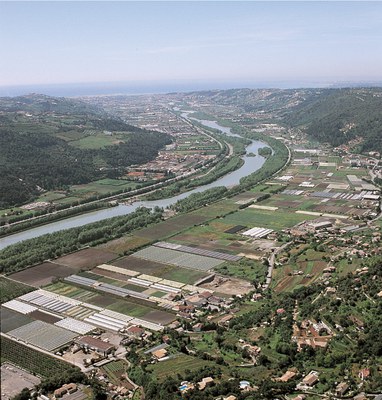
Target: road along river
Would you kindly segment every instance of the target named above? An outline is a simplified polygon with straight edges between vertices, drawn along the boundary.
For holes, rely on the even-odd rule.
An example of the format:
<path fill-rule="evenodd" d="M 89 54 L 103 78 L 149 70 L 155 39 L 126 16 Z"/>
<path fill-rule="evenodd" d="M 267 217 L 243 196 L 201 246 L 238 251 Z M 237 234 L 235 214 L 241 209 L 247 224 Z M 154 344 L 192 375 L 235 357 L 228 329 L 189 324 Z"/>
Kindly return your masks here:
<path fill-rule="evenodd" d="M 209 184 L 201 186 L 189 191 L 170 198 L 152 201 L 138 201 L 130 205 L 125 205 L 121 204 L 115 207 L 95 211 L 50 223 L 1 238 L 0 239 L 0 250 L 8 246 L 19 242 L 25 240 L 66 229 L 82 226 L 87 224 L 105 219 L 130 213 L 142 206 L 149 208 L 157 206 L 165 208 L 175 203 L 179 200 L 187 197 L 193 193 L 200 192 L 214 187 L 223 186 L 230 187 L 239 183 L 240 179 L 252 173 L 261 168 L 265 161 L 263 157 L 258 155 L 258 149 L 267 145 L 260 141 L 252 141 L 250 145 L 246 147 L 246 154 L 242 157 L 244 164 L 238 169 L 224 176 Z M 232 133 L 230 128 L 220 126 L 216 121 L 210 121 L 192 119 L 210 128 L 218 129 L 227 135 L 234 136 L 239 136 Z M 256 157 L 246 155 L 250 153 L 256 154 Z M 187 118 L 187 113 L 183 113 L 182 117 Z"/>

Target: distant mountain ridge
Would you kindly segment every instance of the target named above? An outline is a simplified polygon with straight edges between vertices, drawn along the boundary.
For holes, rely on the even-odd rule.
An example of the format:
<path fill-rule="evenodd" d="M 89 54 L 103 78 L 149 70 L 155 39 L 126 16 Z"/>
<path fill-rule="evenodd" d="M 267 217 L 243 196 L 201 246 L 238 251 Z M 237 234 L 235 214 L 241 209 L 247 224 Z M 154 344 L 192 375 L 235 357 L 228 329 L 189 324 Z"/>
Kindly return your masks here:
<path fill-rule="evenodd" d="M 345 144 L 354 139 L 360 139 L 358 151 L 364 152 L 372 150 L 382 152 L 382 87 L 357 87 L 355 88 L 330 88 L 322 89 L 318 88 L 306 89 L 247 89 L 215 90 L 199 92 L 191 92 L 188 96 L 197 99 L 207 98 L 209 102 L 226 105 L 234 105 L 242 112 L 258 112 L 271 113 L 275 122 L 280 122 L 288 126 L 302 128 L 310 136 L 321 142 L 326 142 L 333 146 Z"/>

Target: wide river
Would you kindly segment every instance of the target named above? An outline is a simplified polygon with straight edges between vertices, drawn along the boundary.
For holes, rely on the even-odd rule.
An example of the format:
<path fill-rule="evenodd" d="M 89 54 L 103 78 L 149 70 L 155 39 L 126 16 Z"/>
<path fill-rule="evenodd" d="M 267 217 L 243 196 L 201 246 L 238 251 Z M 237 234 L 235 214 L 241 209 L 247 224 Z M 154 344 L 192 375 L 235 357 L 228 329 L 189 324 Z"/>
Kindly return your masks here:
<path fill-rule="evenodd" d="M 252 153 L 257 155 L 255 157 L 243 155 L 244 164 L 238 169 L 224 176 L 209 184 L 201 186 L 189 191 L 173 197 L 160 200 L 150 201 L 138 201 L 130 205 L 119 205 L 115 207 L 100 210 L 65 219 L 47 224 L 5 237 L 0 239 L 0 250 L 8 246 L 24 240 L 34 238 L 49 233 L 80 226 L 105 219 L 130 213 L 142 206 L 150 208 L 157 206 L 165 208 L 190 195 L 190 194 L 200 192 L 214 187 L 223 186 L 229 187 L 238 184 L 241 178 L 248 175 L 257 170 L 264 164 L 265 158 L 258 155 L 258 149 L 265 146 L 265 143 L 258 141 L 252 141 L 250 145 L 246 147 L 246 154 Z M 198 120 L 191 118 L 197 121 L 208 127 L 218 129 L 228 136 L 239 136 L 232 133 L 230 128 L 221 126 L 215 121 Z M 182 116 L 187 119 L 188 113 L 183 113 Z"/>

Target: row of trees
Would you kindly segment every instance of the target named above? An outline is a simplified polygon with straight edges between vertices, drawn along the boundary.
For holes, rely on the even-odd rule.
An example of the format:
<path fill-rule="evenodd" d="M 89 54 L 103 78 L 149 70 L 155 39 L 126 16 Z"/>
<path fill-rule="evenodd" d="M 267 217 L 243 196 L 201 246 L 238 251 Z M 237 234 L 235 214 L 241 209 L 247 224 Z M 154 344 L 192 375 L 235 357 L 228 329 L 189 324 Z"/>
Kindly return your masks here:
<path fill-rule="evenodd" d="M 0 271 L 5 273 L 12 272 L 19 270 L 47 259 L 55 258 L 62 255 L 76 250 L 82 247 L 96 245 L 119 237 L 136 229 L 144 227 L 149 224 L 159 222 L 162 216 L 163 210 L 159 208 L 152 210 L 142 207 L 132 213 L 125 216 L 112 218 L 89 224 L 84 226 L 61 231 L 24 241 L 7 247 L 0 252 Z"/>

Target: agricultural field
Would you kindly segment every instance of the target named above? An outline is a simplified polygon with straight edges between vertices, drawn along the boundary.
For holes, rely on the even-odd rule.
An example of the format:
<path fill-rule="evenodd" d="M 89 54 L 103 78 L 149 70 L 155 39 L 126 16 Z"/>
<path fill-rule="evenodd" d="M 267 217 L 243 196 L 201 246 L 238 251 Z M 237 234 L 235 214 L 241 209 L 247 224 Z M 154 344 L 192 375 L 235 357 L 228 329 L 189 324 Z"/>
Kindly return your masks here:
<path fill-rule="evenodd" d="M 39 310 L 35 310 L 29 314 L 33 319 L 49 323 L 50 324 L 55 324 L 55 323 L 60 321 L 62 319 L 58 317 L 49 313 L 44 312 Z"/>
<path fill-rule="evenodd" d="M 156 310 L 148 306 L 142 304 L 130 302 L 125 300 L 119 300 L 112 303 L 114 304 L 108 305 L 107 309 L 131 316 L 137 318 L 141 318 L 145 320 L 159 324 L 165 325 L 175 320 L 175 315 L 164 311 Z"/>
<path fill-rule="evenodd" d="M 122 237 L 108 242 L 97 247 L 98 248 L 113 252 L 117 254 L 122 254 L 129 251 L 132 251 L 151 242 L 151 240 L 146 238 L 140 237 L 133 235 L 127 235 Z"/>
<path fill-rule="evenodd" d="M 0 315 L 1 319 L 1 332 L 7 333 L 8 332 L 14 329 L 16 329 L 27 324 L 34 321 L 33 320 L 33 319 L 26 315 L 24 315 L 9 309 L 5 307 L 1 307 L 1 311 Z"/>
<path fill-rule="evenodd" d="M 88 271 L 81 272 L 75 275 L 79 276 L 95 280 L 99 282 L 111 284 L 118 287 L 123 287 L 125 283 L 121 280 L 117 280 L 110 277 L 104 276 L 102 274 L 98 274 Z"/>
<path fill-rule="evenodd" d="M 106 374 L 111 382 L 112 382 L 116 385 L 120 386 L 121 385 L 128 388 L 128 389 L 132 389 L 133 388 L 123 377 L 123 375 L 127 373 L 126 372 L 128 368 L 128 364 L 122 360 L 117 360 L 119 361 L 113 361 L 103 366 L 102 369 Z"/>
<path fill-rule="evenodd" d="M 163 380 L 167 376 L 171 375 L 172 376 L 176 375 L 177 373 L 182 374 L 187 370 L 193 371 L 202 367 L 212 365 L 216 365 L 214 362 L 200 359 L 198 358 L 183 354 L 176 354 L 174 358 L 152 365 L 148 365 L 147 370 L 153 373 L 159 380 Z"/>
<path fill-rule="evenodd" d="M 12 280 L 13 279 L 20 282 L 37 287 L 38 287 L 50 284 L 54 279 L 59 278 L 63 278 L 68 276 L 78 271 L 78 268 L 74 268 L 64 265 L 49 262 L 45 262 L 38 265 L 15 273 L 10 276 Z"/>
<path fill-rule="evenodd" d="M 84 269 L 89 269 L 93 268 L 98 265 L 108 262 L 116 258 L 116 254 L 107 250 L 102 249 L 98 248 L 86 248 L 88 249 L 81 250 L 59 258 L 54 261 L 59 264 L 68 266 L 73 268 Z"/>
<path fill-rule="evenodd" d="M 265 279 L 267 272 L 267 268 L 262 262 L 248 259 L 246 259 L 234 264 L 230 263 L 226 263 L 221 265 L 222 266 L 215 267 L 214 271 L 224 275 L 232 276 L 250 281 L 250 282 L 263 283 Z"/>
<path fill-rule="evenodd" d="M 113 303 L 109 305 L 106 307 L 107 309 L 131 316 L 137 318 L 143 317 L 151 311 L 152 309 L 144 305 L 133 303 L 123 300 L 116 300 L 114 299 Z"/>
<path fill-rule="evenodd" d="M 222 222 L 232 225 L 244 225 L 250 227 L 260 227 L 272 229 L 278 231 L 291 227 L 303 221 L 316 218 L 317 217 L 305 214 L 287 213 L 281 210 L 273 211 L 259 210 L 248 208 L 247 209 L 238 211 L 223 218 Z"/>
<path fill-rule="evenodd" d="M 97 293 L 83 289 L 65 282 L 58 282 L 43 288 L 46 290 L 73 299 L 85 302 L 90 302 L 91 299 L 95 299 L 98 295 Z M 114 299 L 110 299 L 111 303 Z M 97 305 L 99 304 L 94 304 Z"/>
<path fill-rule="evenodd" d="M 296 254 L 292 256 L 286 264 L 275 268 L 273 275 L 272 284 L 276 292 L 282 292 L 291 291 L 299 287 L 308 285 L 318 280 L 321 276 L 324 269 L 328 266 L 327 262 L 322 259 L 328 254 L 324 251 L 316 251 L 308 246 L 299 250 Z M 301 270 L 300 274 L 296 273 Z"/>
<path fill-rule="evenodd" d="M 135 257 L 142 258 L 150 261 L 173 265 L 187 268 L 196 269 L 204 271 L 208 271 L 214 267 L 223 263 L 223 261 L 208 257 L 193 254 L 185 253 L 181 251 L 150 246 L 151 247 L 146 248 L 135 253 L 134 254 Z"/>
<path fill-rule="evenodd" d="M 74 147 L 81 149 L 101 149 L 107 146 L 110 146 L 118 144 L 127 140 L 129 134 L 113 132 L 113 135 L 106 135 L 102 132 L 98 132 L 94 131 L 94 133 L 90 135 L 84 136 L 80 138 L 69 141 L 69 144 Z"/>
<path fill-rule="evenodd" d="M 176 267 L 174 267 L 174 268 L 166 273 L 165 273 L 160 276 L 161 278 L 170 280 L 175 281 L 186 284 L 193 284 L 207 275 L 206 273 L 198 270 L 194 270 L 186 268 Z"/>
<path fill-rule="evenodd" d="M 198 213 L 193 212 L 188 214 L 180 215 L 159 223 L 143 229 L 141 229 L 135 232 L 135 236 L 142 237 L 146 239 L 153 240 L 157 240 L 166 238 L 184 230 L 185 229 L 191 226 L 200 224 L 210 219 L 210 217 L 208 216 L 201 215 L 199 211 Z"/>
<path fill-rule="evenodd" d="M 17 297 L 29 292 L 33 290 L 34 288 L 19 282 L 16 282 L 3 276 L 0 276 L 0 302 L 3 303 Z"/>
<path fill-rule="evenodd" d="M 361 267 L 361 265 L 363 260 L 364 259 L 355 257 L 349 258 L 345 258 L 335 263 L 335 265 L 337 269 L 336 273 L 340 276 L 344 276 L 351 272 L 355 271 L 356 269 Z"/>
<path fill-rule="evenodd" d="M 186 231 L 170 238 L 170 242 L 198 247 L 208 249 L 215 249 L 219 252 L 218 248 L 222 247 L 226 253 L 226 247 L 230 245 L 235 236 L 226 232 L 232 225 L 225 223 L 218 219 L 196 227 L 192 227 Z"/>
<path fill-rule="evenodd" d="M 129 257 L 122 258 L 112 263 L 113 265 L 131 270 L 143 274 L 151 275 L 156 277 L 175 281 L 187 284 L 192 284 L 206 276 L 206 273 L 202 271 L 179 267 L 171 265 L 168 265 L 139 258 L 132 256 L 127 256 Z"/>
<path fill-rule="evenodd" d="M 112 179 L 106 178 L 100 180 L 91 182 L 87 184 L 79 185 L 72 185 L 69 190 L 70 195 L 76 197 L 87 198 L 87 197 L 99 194 L 102 195 L 122 190 L 132 190 L 140 186 L 140 184 L 132 181 L 120 179 Z"/>
<path fill-rule="evenodd" d="M 63 373 L 71 371 L 76 368 L 67 363 L 33 349 L 13 340 L 1 336 L 0 340 L 1 346 L 1 360 L 11 362 L 28 371 L 44 378 L 51 378 L 54 376 L 63 374 Z"/>
<path fill-rule="evenodd" d="M 235 203 L 232 199 L 223 199 L 207 206 L 200 208 L 197 212 L 200 216 L 204 216 L 209 219 L 214 219 L 226 215 L 226 214 L 238 209 L 240 205 Z"/>
<path fill-rule="evenodd" d="M 150 303 L 143 300 L 137 301 L 119 298 L 116 298 L 112 296 L 100 294 L 96 292 L 86 290 L 73 285 L 62 282 L 58 282 L 43 289 L 74 299 L 81 301 L 114 311 L 137 318 L 141 318 L 148 321 L 165 325 L 174 320 L 175 316 L 168 312 L 158 310 Z"/>
<path fill-rule="evenodd" d="M 109 278 L 108 283 L 112 283 L 116 286 L 119 286 L 127 289 L 132 290 L 139 292 L 143 291 L 146 289 L 131 283 L 126 283 L 132 276 L 122 274 L 115 272 L 99 268 L 94 268 L 92 272 L 94 279 L 106 281 L 102 279 Z"/>
<path fill-rule="evenodd" d="M 133 256 L 127 256 L 111 262 L 110 264 L 118 267 L 123 268 L 141 273 L 145 273 L 145 274 L 157 276 L 161 276 L 166 273 L 172 271 L 175 267 L 156 262 L 151 261 L 139 258 L 132 255 Z"/>
<path fill-rule="evenodd" d="M 61 200 L 66 198 L 67 197 L 66 194 L 61 191 L 49 191 L 44 193 L 38 198 L 37 198 L 36 202 L 55 202 L 59 203 L 60 201 Z"/>

